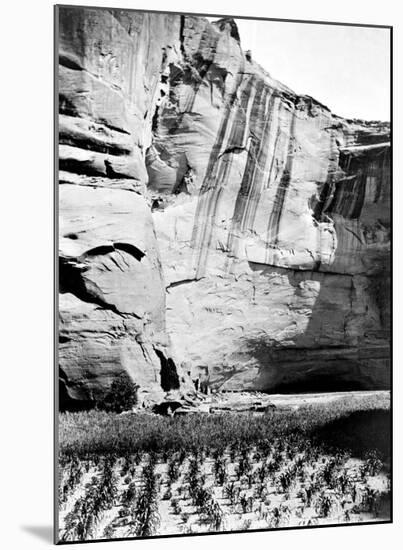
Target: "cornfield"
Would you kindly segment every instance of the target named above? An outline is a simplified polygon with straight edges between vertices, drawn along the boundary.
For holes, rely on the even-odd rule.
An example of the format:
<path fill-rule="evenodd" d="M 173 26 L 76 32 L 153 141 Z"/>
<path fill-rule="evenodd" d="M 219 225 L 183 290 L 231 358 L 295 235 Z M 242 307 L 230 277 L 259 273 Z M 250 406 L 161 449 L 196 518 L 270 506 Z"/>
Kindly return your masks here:
<path fill-rule="evenodd" d="M 324 428 L 339 420 L 361 411 L 353 411 L 342 405 L 339 410 L 314 411 L 309 408 L 291 412 L 284 411 L 255 416 L 251 414 L 226 414 L 173 419 L 151 415 L 115 415 L 97 412 L 66 414 L 61 420 L 60 480 L 59 485 L 60 537 L 61 541 L 76 541 L 161 535 L 245 530 L 389 520 L 390 481 L 388 471 L 389 458 L 382 449 L 362 447 L 361 452 L 344 444 L 337 447 L 333 438 L 323 438 Z M 383 414 L 388 414 L 385 406 L 376 409 Z M 364 412 L 371 409 L 365 405 Z"/>

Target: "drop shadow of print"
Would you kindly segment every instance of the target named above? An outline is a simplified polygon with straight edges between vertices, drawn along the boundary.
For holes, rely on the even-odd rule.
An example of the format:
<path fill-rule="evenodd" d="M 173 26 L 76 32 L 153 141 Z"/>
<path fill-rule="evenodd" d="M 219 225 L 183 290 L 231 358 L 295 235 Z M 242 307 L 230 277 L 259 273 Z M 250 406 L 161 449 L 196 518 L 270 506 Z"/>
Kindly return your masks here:
<path fill-rule="evenodd" d="M 21 530 L 47 543 L 52 544 L 53 542 L 53 527 L 49 525 L 40 525 L 36 526 L 32 525 L 26 526 L 21 526 Z"/>

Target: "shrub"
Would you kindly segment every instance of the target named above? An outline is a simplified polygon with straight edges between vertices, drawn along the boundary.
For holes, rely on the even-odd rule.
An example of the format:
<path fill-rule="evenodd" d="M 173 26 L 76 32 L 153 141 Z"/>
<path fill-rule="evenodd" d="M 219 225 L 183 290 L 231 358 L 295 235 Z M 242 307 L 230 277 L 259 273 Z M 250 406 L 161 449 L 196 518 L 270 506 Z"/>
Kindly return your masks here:
<path fill-rule="evenodd" d="M 137 402 L 137 391 L 139 386 L 133 382 L 126 372 L 123 372 L 113 381 L 111 386 L 97 402 L 97 407 L 100 409 L 111 412 L 119 413 L 126 411 L 131 410 Z"/>

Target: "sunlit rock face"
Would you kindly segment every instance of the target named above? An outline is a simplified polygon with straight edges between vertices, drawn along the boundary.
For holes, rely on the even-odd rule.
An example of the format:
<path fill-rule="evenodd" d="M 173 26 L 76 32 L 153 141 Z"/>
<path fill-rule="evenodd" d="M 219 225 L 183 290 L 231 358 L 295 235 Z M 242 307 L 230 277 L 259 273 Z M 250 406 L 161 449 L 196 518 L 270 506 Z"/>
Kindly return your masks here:
<path fill-rule="evenodd" d="M 169 389 L 189 387 L 189 376 L 208 369 L 213 389 L 284 391 L 387 388 L 389 377 L 389 258 L 390 238 L 389 125 L 343 120 L 309 96 L 299 96 L 273 78 L 253 61 L 253 52 L 244 55 L 235 22 L 228 19 L 211 24 L 203 18 L 104 10 L 70 10 L 64 7 L 61 11 L 60 120 L 60 232 L 61 264 L 66 275 L 60 304 L 62 341 L 60 351 L 63 383 L 70 398 L 84 400 L 110 383 L 116 373 L 125 368 L 151 398 Z"/>
<path fill-rule="evenodd" d="M 139 398 L 147 403 L 160 399 L 165 391 L 178 388 L 181 381 L 170 354 L 170 344 L 166 329 L 165 312 L 166 308 L 165 287 L 158 245 L 146 190 L 148 179 L 144 156 L 152 141 L 152 119 L 159 96 L 160 77 L 164 64 L 164 48 L 171 48 L 179 39 L 180 19 L 176 16 L 150 15 L 122 11 L 60 8 L 59 120 L 59 217 L 60 339 L 59 350 L 61 407 L 83 406 L 96 399 L 122 370 L 126 370 L 139 386 Z"/>

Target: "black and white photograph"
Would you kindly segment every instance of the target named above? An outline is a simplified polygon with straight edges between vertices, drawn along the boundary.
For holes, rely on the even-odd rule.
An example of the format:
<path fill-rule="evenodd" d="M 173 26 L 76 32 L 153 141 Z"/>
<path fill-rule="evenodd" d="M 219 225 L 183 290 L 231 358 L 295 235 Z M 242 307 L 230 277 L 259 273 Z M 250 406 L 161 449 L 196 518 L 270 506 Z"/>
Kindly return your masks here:
<path fill-rule="evenodd" d="M 385 25 L 270 19 L 270 4 L 265 17 L 240 16 L 60 5 L 55 8 L 55 76 L 56 170 L 55 178 L 56 278 L 55 468 L 55 543 L 67 543 L 388 523 L 392 522 L 391 333 L 392 299 L 391 289 L 392 171 L 391 139 L 392 27 Z"/>

